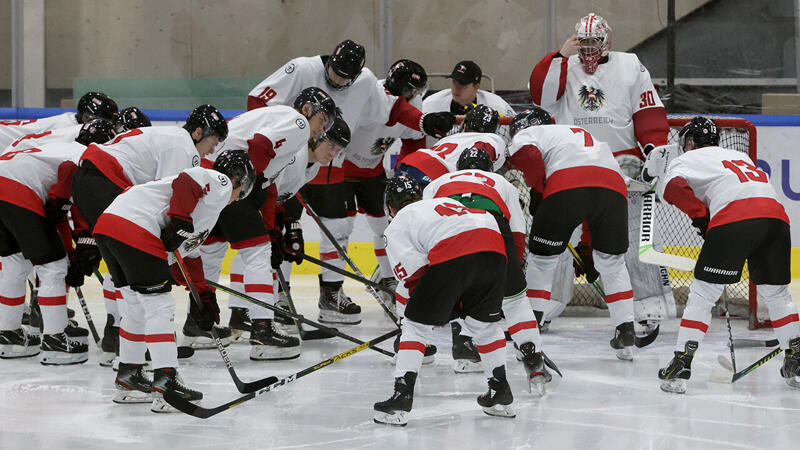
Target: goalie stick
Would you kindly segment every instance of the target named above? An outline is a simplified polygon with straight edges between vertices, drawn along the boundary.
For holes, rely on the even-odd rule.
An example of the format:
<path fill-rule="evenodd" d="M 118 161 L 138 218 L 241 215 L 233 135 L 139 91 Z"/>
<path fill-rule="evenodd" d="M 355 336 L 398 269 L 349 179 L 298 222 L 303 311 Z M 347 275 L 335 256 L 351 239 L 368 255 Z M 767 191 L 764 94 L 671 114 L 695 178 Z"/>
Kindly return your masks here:
<path fill-rule="evenodd" d="M 340 337 L 355 343 L 361 344 L 364 342 L 349 335 L 343 333 L 334 328 L 331 328 L 310 320 L 299 314 L 294 314 L 281 308 L 266 303 L 245 294 L 209 280 L 206 280 L 207 284 L 222 291 L 235 296 L 246 301 L 273 311 L 281 316 L 290 318 L 302 322 L 329 333 L 334 336 Z M 380 348 L 374 347 L 369 348 L 390 357 L 394 357 L 394 353 L 389 352 Z"/>
<path fill-rule="evenodd" d="M 325 339 L 334 337 L 335 336 L 320 329 L 312 330 L 304 330 L 301 323 L 294 318 L 294 322 L 298 329 L 301 340 L 314 340 Z M 282 270 L 279 266 L 276 270 L 279 282 L 286 296 L 287 305 L 291 314 L 297 314 L 297 312 L 291 296 L 288 284 L 283 274 Z"/>
<path fill-rule="evenodd" d="M 690 272 L 694 270 L 696 261 L 690 258 L 660 252 L 656 251 L 653 244 L 655 217 L 655 192 L 649 192 L 642 195 L 640 230 L 639 255 L 639 260 L 644 263 L 670 267 L 684 271 Z"/>
<path fill-rule="evenodd" d="M 217 407 L 207 408 L 194 404 L 182 398 L 170 391 L 164 392 L 164 400 L 169 404 L 180 411 L 195 417 L 202 418 L 208 418 L 253 399 L 279 387 L 290 383 L 307 375 L 355 354 L 367 348 L 373 348 L 372 346 L 389 339 L 400 333 L 400 329 L 395 329 L 387 333 L 325 360 L 315 365 L 302 370 L 286 377 L 282 378 L 271 384 L 256 391 L 247 394 Z"/>
<path fill-rule="evenodd" d="M 214 326 L 212 324 L 211 329 L 211 334 L 214 341 L 226 367 L 238 390 L 242 393 L 250 393 L 263 388 L 277 381 L 277 378 L 273 376 L 250 382 L 243 382 L 237 375 L 228 355 Z M 193 300 L 201 310 L 204 308 L 196 287 L 190 277 L 182 257 L 176 249 L 173 253 L 176 259 L 177 264 L 186 282 Z"/>

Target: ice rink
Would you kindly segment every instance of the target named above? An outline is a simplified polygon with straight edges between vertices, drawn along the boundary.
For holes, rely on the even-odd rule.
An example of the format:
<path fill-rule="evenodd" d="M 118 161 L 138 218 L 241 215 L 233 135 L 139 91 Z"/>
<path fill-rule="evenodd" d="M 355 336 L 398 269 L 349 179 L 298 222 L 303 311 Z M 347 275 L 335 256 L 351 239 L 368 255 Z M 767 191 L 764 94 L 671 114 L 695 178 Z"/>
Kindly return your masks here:
<path fill-rule="evenodd" d="M 449 329 L 442 331 L 436 363 L 423 367 L 416 387 L 414 407 L 407 428 L 396 428 L 372 423 L 372 403 L 388 398 L 392 390 L 392 366 L 389 358 L 370 350 L 362 352 L 204 421 L 181 413 L 155 415 L 147 405 L 117 405 L 112 403 L 114 372 L 97 364 L 99 350 L 91 344 L 89 362 L 78 366 L 44 367 L 35 358 L 0 361 L 0 448 L 166 448 L 226 449 L 231 448 L 414 448 L 490 448 L 597 449 L 669 448 L 739 448 L 796 449 L 800 414 L 800 391 L 789 389 L 778 375 L 781 355 L 733 385 L 709 382 L 709 374 L 718 368 L 717 354 L 728 355 L 725 320 L 715 319 L 695 359 L 686 395 L 665 394 L 658 387 L 657 370 L 671 358 L 679 320 L 664 322 L 657 342 L 637 352 L 633 363 L 618 361 L 608 343 L 613 330 L 608 318 L 558 318 L 544 336 L 545 350 L 565 374 L 563 379 L 554 378 L 545 397 L 536 399 L 527 393 L 522 366 L 508 353 L 509 380 L 515 393 L 516 419 L 503 419 L 484 415 L 475 398 L 487 388 L 483 374 L 456 375 L 452 369 Z M 248 345 L 232 345 L 228 351 L 243 382 L 274 375 L 283 377 L 354 346 L 349 342 L 337 339 L 304 342 L 301 358 L 287 362 L 250 362 Z M 191 359 L 181 361 L 181 374 L 188 385 L 205 393 L 204 406 L 216 406 L 240 396 L 215 349 L 199 351 Z M 392 325 L 362 287 L 348 281 L 344 289 L 364 309 L 362 325 L 341 329 L 365 340 L 390 331 Z M 316 320 L 317 277 L 306 275 L 292 277 L 294 299 L 301 312 Z M 102 329 L 105 315 L 99 283 L 88 279 L 84 290 L 94 319 Z M 734 337 L 772 339 L 771 330 L 748 331 L 744 320 L 735 320 Z M 767 353 L 767 348 L 736 350 L 740 369 Z M 175 321 L 182 327 L 186 308 L 185 296 L 180 292 Z M 76 299 L 69 298 L 80 325 L 86 326 Z M 800 284 L 796 280 L 792 291 L 797 299 Z M 228 309 L 223 307 L 223 323 L 227 323 Z M 227 296 L 220 296 L 221 305 L 227 305 Z"/>

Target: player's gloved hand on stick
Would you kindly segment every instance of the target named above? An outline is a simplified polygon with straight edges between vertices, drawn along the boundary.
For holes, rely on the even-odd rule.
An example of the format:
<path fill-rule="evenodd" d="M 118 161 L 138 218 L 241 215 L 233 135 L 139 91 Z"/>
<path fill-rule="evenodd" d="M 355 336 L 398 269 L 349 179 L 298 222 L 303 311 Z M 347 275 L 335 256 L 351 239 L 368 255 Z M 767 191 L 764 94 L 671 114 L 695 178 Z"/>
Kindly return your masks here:
<path fill-rule="evenodd" d="M 437 138 L 444 138 L 456 122 L 456 117 L 451 112 L 443 111 L 441 112 L 423 114 L 420 120 L 421 124 L 420 128 L 428 135 Z"/>
<path fill-rule="evenodd" d="M 275 229 L 270 231 L 271 247 L 271 258 L 270 262 L 273 269 L 277 270 L 280 266 L 284 259 L 284 251 L 281 233 L 279 229 Z"/>
<path fill-rule="evenodd" d="M 587 282 L 592 283 L 596 281 L 599 277 L 599 273 L 596 269 L 593 261 L 592 248 L 586 244 L 580 243 L 575 249 L 583 263 L 583 267 L 580 266 L 577 261 L 573 261 L 573 265 L 575 270 L 575 275 L 578 276 L 585 275 Z"/>
<path fill-rule="evenodd" d="M 190 221 L 176 217 L 171 217 L 171 221 L 161 232 L 161 238 L 164 243 L 167 252 L 172 252 L 179 248 L 182 243 L 191 236 L 194 231 L 193 223 Z"/>
<path fill-rule="evenodd" d="M 301 264 L 303 260 L 302 255 L 304 252 L 304 243 L 303 234 L 300 222 L 295 221 L 293 222 L 287 223 L 286 232 L 283 238 L 284 240 L 284 253 L 283 257 L 285 261 L 293 262 L 297 264 Z"/>
<path fill-rule="evenodd" d="M 90 232 L 82 232 L 77 234 L 76 239 L 76 247 L 75 254 L 79 269 L 84 276 L 91 276 L 99 267 L 102 257 L 95 240 Z"/>
<path fill-rule="evenodd" d="M 701 216 L 703 217 L 693 218 L 692 221 L 692 226 L 697 228 L 698 235 L 704 238 L 708 228 L 709 220 L 708 216 Z"/>
<path fill-rule="evenodd" d="M 68 255 L 68 266 L 67 273 L 65 277 L 65 282 L 68 286 L 73 287 L 81 287 L 84 283 L 84 274 L 81 267 L 80 263 L 78 262 L 77 253 L 76 251 L 71 251 Z"/>
<path fill-rule="evenodd" d="M 203 330 L 210 330 L 214 323 L 219 323 L 221 319 L 219 315 L 220 311 L 214 291 L 210 289 L 207 289 L 199 292 L 201 307 L 193 299 L 190 303 L 189 313 L 192 317 Z"/>
<path fill-rule="evenodd" d="M 64 218 L 72 205 L 68 198 L 48 198 L 44 206 L 45 218 L 48 224 L 55 225 L 61 222 Z"/>

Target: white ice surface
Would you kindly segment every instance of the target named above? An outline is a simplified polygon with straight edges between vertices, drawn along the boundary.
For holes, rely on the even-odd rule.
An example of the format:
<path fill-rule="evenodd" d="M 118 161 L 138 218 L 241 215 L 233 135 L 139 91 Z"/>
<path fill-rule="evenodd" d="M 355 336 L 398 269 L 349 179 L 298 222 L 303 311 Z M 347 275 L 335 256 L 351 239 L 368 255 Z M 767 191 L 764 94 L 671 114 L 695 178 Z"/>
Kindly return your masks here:
<path fill-rule="evenodd" d="M 88 364 L 63 367 L 42 367 L 35 358 L 0 361 L 0 448 L 187 448 L 210 449 L 247 448 L 460 448 L 621 449 L 644 448 L 743 448 L 796 449 L 800 410 L 800 391 L 785 386 L 778 373 L 782 355 L 733 385 L 708 382 L 710 372 L 718 368 L 717 354 L 727 354 L 725 320 L 715 319 L 696 357 L 686 395 L 665 394 L 658 387 L 657 370 L 671 358 L 679 321 L 664 323 L 657 342 L 637 352 L 633 364 L 617 360 L 608 344 L 612 331 L 608 318 L 559 318 L 544 337 L 545 349 L 566 376 L 554 379 L 543 399 L 532 398 L 526 391 L 523 370 L 508 351 L 509 379 L 515 394 L 516 419 L 499 419 L 482 414 L 474 399 L 486 389 L 483 374 L 454 375 L 449 349 L 449 330 L 441 332 L 436 363 L 422 369 L 408 426 L 400 429 L 372 423 L 372 404 L 391 395 L 393 370 L 388 357 L 367 350 L 204 421 L 183 414 L 153 415 L 147 405 L 117 405 L 112 403 L 114 372 L 97 365 L 99 351 L 92 345 Z M 250 362 L 248 345 L 233 345 L 228 350 L 242 380 L 249 381 L 271 375 L 286 376 L 355 345 L 344 340 L 333 339 L 304 343 L 301 358 L 287 362 Z M 181 373 L 189 385 L 205 393 L 204 405 L 217 406 L 240 395 L 236 390 L 216 350 L 201 350 L 191 359 L 181 361 Z M 345 289 L 364 309 L 362 325 L 341 329 L 365 340 L 386 333 L 392 325 L 363 289 L 348 281 Z M 298 308 L 310 318 L 316 319 L 317 280 L 315 276 L 295 276 L 292 285 Z M 84 290 L 93 316 L 102 329 L 106 317 L 97 281 L 88 280 Z M 738 349 L 737 362 L 740 369 L 767 353 L 767 349 Z M 744 321 L 734 321 L 736 337 L 772 338 L 771 330 L 747 331 Z M 177 324 L 182 325 L 186 306 L 185 296 L 179 294 Z M 77 310 L 78 322 L 86 326 L 76 300 L 70 298 L 70 306 Z M 223 307 L 223 321 L 227 323 L 227 309 Z"/>

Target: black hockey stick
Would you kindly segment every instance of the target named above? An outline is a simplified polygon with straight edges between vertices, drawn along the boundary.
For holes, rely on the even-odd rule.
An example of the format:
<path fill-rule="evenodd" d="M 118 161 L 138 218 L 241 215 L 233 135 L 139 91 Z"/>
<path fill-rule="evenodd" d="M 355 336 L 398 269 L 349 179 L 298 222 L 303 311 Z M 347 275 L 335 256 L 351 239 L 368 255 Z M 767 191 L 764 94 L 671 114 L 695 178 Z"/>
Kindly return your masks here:
<path fill-rule="evenodd" d="M 383 286 L 370 280 L 351 273 L 347 271 L 306 254 L 301 254 L 301 257 L 305 260 L 315 264 L 323 268 L 330 270 L 339 274 L 357 281 L 366 285 L 382 291 L 394 296 L 394 292 Z"/>
<path fill-rule="evenodd" d="M 643 348 L 655 341 L 660 331 L 660 324 L 658 324 L 652 332 L 647 335 L 642 337 L 634 336 L 634 343 L 637 348 Z M 567 246 L 573 257 L 582 270 L 586 273 L 586 267 L 584 264 L 582 259 L 572 245 L 568 242 Z M 601 297 L 605 298 L 604 292 L 598 281 L 596 279 L 592 284 L 601 296 Z"/>
<path fill-rule="evenodd" d="M 81 307 L 89 328 L 91 332 L 93 338 L 96 344 L 100 344 L 101 340 L 94 324 L 90 313 L 84 297 L 80 287 L 75 287 L 74 289 L 76 293 Z"/>
<path fill-rule="evenodd" d="M 734 346 L 730 317 L 729 308 L 727 298 L 726 286 L 723 285 L 722 297 L 725 310 L 725 316 L 728 334 L 728 344 L 731 357 L 732 367 L 733 372 L 736 373 L 736 364 Z"/>
<path fill-rule="evenodd" d="M 250 303 L 272 310 L 277 314 L 309 325 L 335 336 L 339 337 L 358 344 L 362 344 L 365 342 L 341 332 L 337 329 L 325 326 L 304 317 L 304 315 L 292 313 L 276 306 L 274 306 L 220 284 L 207 279 L 207 284 L 226 293 L 233 295 Z M 394 353 L 392 353 L 377 347 L 370 347 L 370 349 L 390 357 L 394 357 Z"/>
<path fill-rule="evenodd" d="M 276 382 L 277 378 L 273 376 L 250 382 L 242 382 L 237 375 L 228 355 L 214 326 L 212 324 L 211 331 L 213 339 L 230 375 L 234 382 L 238 390 L 242 393 L 250 393 Z M 190 290 L 190 295 L 194 301 L 201 310 L 204 308 L 195 284 L 192 281 L 183 259 L 177 250 L 172 252 L 177 261 L 178 266 Z"/>
<path fill-rule="evenodd" d="M 319 217 L 307 203 L 303 200 L 301 195 L 297 192 L 296 196 L 298 200 L 305 209 L 309 215 L 317 224 L 320 229 L 332 244 L 335 248 L 340 258 L 346 262 L 351 267 L 353 271 L 363 279 L 366 280 L 365 276 L 358 268 L 346 252 L 341 246 Z M 367 290 L 375 299 L 387 315 L 398 328 L 400 327 L 398 318 L 384 303 L 375 289 L 371 285 L 367 284 Z"/>
<path fill-rule="evenodd" d="M 779 341 L 776 339 L 765 340 L 747 339 L 733 339 L 733 344 L 740 348 L 753 347 L 774 347 L 779 345 Z"/>
<path fill-rule="evenodd" d="M 373 348 L 372 346 L 391 338 L 400 333 L 400 329 L 394 329 L 388 333 L 366 342 L 305 369 L 283 378 L 271 384 L 256 391 L 247 394 L 217 407 L 207 408 L 194 404 L 180 397 L 173 392 L 168 390 L 164 394 L 164 400 L 169 404 L 180 411 L 192 416 L 205 419 L 225 411 L 266 393 L 279 387 L 290 383 L 307 375 L 355 354 L 367 348 Z"/>
<path fill-rule="evenodd" d="M 302 340 L 314 340 L 325 339 L 334 337 L 335 336 L 320 329 L 310 330 L 304 330 L 301 323 L 294 318 L 294 322 L 298 329 L 298 332 Z M 282 270 L 279 266 L 276 270 L 281 287 L 286 295 L 287 305 L 289 307 L 289 311 L 293 314 L 297 314 L 297 312 L 290 293 L 289 286 L 283 274 Z"/>

